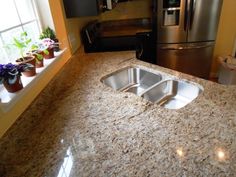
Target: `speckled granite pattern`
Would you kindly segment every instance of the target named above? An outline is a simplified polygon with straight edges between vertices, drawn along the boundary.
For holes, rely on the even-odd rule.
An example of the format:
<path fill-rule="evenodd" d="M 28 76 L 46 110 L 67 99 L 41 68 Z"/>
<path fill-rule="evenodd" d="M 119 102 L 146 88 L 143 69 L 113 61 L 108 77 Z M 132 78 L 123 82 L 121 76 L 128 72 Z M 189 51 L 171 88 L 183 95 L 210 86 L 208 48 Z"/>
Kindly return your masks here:
<path fill-rule="evenodd" d="M 49 177 L 106 176 L 236 176 L 236 86 L 224 86 L 149 64 L 136 60 L 134 52 L 121 52 L 84 54 L 80 50 L 65 66 L 62 70 L 15 123 L 0 141 L 0 176 L 13 177 L 38 177 L 45 176 Z M 116 70 L 131 65 L 136 65 L 157 72 L 161 71 L 173 75 L 177 78 L 186 79 L 198 83 L 204 87 L 204 92 L 190 104 L 180 110 L 169 110 L 147 101 L 131 93 L 119 92 L 115 91 L 99 82 L 102 77 Z"/>

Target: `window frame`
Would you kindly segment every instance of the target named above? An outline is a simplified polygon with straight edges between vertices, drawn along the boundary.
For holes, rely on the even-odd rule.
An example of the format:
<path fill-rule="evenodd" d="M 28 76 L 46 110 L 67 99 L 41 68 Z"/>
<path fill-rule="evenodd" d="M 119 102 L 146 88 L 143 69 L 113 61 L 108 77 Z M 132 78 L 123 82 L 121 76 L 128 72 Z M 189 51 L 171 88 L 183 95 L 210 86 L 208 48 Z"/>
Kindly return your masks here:
<path fill-rule="evenodd" d="M 33 9 L 32 9 L 34 16 L 33 20 L 25 21 L 27 22 L 22 22 L 20 14 L 17 5 L 16 0 L 13 0 L 13 1 L 17 14 L 20 24 L 13 26 L 3 30 L 0 30 L 0 39 L 2 46 L 0 44 L 0 47 L 3 52 L 4 59 L 1 59 L 0 57 L 0 64 L 3 60 L 5 64 L 6 63 L 12 62 L 11 59 L 8 59 L 8 61 L 6 61 L 5 60 L 8 58 L 8 53 L 4 47 L 5 46 L 9 45 L 8 44 L 4 42 L 4 40 L 2 34 L 9 31 L 17 28 L 21 28 L 23 32 L 24 30 L 25 32 L 24 26 L 30 24 L 35 23 L 36 21 L 37 26 L 38 34 L 40 34 L 42 30 L 42 26 L 40 20 L 39 15 L 37 11 L 37 7 L 35 1 L 36 0 L 29 0 Z"/>

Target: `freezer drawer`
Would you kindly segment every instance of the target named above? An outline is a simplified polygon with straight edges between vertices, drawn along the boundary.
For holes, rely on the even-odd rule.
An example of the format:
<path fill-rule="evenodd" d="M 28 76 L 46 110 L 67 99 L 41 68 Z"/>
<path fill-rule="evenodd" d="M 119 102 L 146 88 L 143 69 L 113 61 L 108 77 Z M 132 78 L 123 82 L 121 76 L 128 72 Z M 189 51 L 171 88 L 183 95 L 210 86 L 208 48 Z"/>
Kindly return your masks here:
<path fill-rule="evenodd" d="M 207 42 L 203 43 L 199 43 L 181 44 L 173 44 L 169 45 L 167 44 L 157 45 L 157 64 L 161 66 L 175 70 L 192 75 L 203 78 L 208 79 L 210 71 L 214 46 L 214 42 Z"/>

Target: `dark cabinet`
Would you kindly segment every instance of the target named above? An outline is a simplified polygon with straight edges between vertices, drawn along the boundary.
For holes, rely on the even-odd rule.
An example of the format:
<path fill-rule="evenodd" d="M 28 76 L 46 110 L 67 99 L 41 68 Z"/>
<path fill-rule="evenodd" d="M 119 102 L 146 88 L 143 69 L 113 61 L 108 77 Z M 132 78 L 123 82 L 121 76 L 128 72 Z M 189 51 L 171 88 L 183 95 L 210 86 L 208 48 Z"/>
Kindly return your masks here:
<path fill-rule="evenodd" d="M 102 12 L 103 4 L 103 0 L 63 0 L 65 10 L 67 19 L 68 18 L 78 17 L 89 16 L 95 16 Z"/>

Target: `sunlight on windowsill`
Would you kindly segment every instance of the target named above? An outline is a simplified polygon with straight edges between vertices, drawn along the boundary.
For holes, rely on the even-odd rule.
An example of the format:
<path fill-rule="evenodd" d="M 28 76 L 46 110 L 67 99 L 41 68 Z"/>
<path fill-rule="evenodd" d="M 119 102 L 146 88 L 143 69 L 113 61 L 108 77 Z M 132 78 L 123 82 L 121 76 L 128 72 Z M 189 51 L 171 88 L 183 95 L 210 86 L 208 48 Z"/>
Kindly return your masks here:
<path fill-rule="evenodd" d="M 44 67 L 35 69 L 37 73 L 35 76 L 31 77 L 26 77 L 22 75 L 21 78 L 24 88 L 21 90 L 15 93 L 9 93 L 1 84 L 0 87 L 0 108 L 1 108 L 3 112 L 7 112 L 15 103 L 21 99 L 21 97 L 31 90 L 34 85 L 38 82 L 40 78 L 44 77 L 44 72 L 50 69 L 53 64 L 54 63 L 60 60 L 61 56 L 64 52 L 67 49 L 64 49 L 58 52 L 55 52 L 55 57 L 52 59 L 45 59 L 44 62 Z"/>

